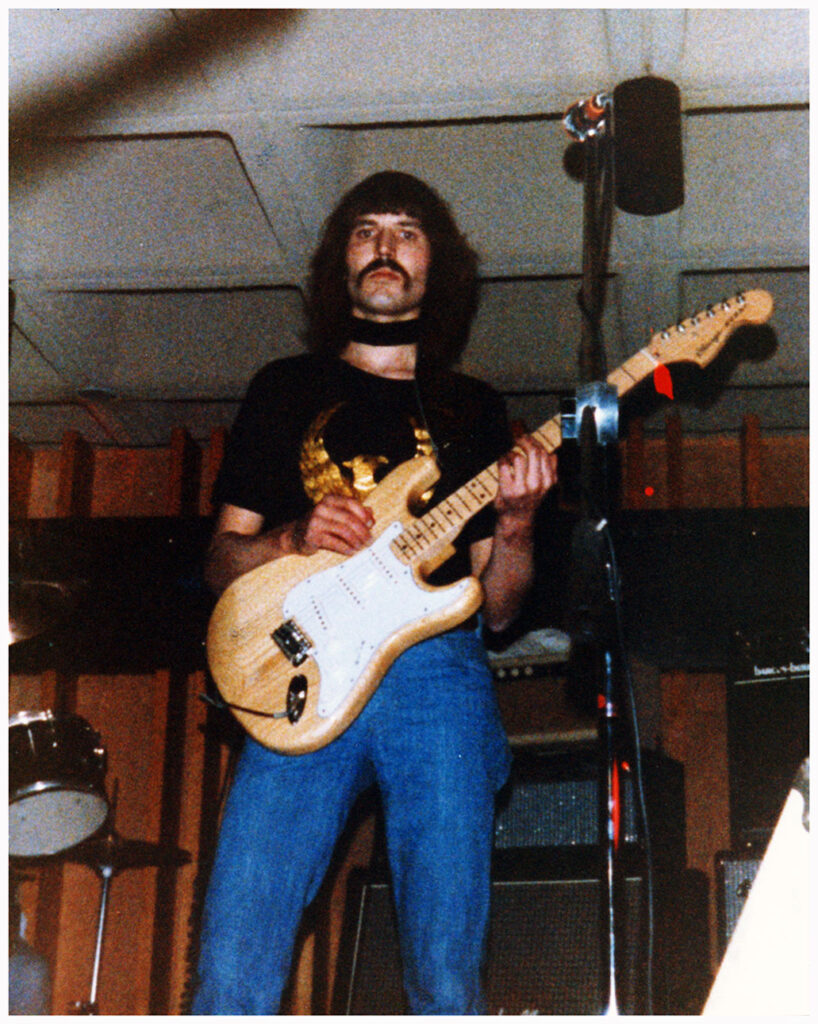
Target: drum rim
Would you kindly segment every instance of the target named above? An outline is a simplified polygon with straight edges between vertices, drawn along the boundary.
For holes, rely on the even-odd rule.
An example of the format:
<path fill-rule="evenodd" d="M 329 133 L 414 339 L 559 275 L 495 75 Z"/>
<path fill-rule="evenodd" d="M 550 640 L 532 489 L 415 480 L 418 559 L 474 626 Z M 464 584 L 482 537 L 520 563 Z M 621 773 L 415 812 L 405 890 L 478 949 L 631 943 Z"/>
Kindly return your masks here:
<path fill-rule="evenodd" d="M 34 782 L 18 788 L 9 798 L 10 805 L 43 793 L 58 791 L 63 791 L 69 793 L 81 793 L 96 797 L 108 808 L 109 804 L 106 794 L 97 787 L 90 783 L 73 785 L 68 785 L 57 780 L 43 780 Z"/>
<path fill-rule="evenodd" d="M 55 721 L 56 717 L 51 709 L 37 711 L 25 710 L 19 711 L 9 719 L 9 728 L 41 721 Z"/>

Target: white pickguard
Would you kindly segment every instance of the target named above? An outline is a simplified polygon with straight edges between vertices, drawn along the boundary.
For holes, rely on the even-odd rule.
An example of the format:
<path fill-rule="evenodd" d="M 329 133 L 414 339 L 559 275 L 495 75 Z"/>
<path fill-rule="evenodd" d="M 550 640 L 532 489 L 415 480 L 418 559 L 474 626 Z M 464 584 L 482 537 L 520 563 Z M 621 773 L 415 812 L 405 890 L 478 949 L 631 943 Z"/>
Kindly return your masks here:
<path fill-rule="evenodd" d="M 443 610 L 459 598 L 469 585 L 468 579 L 443 588 L 428 590 L 418 586 L 410 567 L 403 564 L 390 549 L 391 542 L 404 530 L 401 522 L 394 522 L 371 545 L 337 566 L 315 574 L 293 587 L 282 604 L 285 617 L 294 621 L 311 642 L 308 652 L 320 669 L 321 683 L 317 712 L 320 717 L 330 716 L 344 703 L 379 647 L 402 628 L 426 616 Z"/>

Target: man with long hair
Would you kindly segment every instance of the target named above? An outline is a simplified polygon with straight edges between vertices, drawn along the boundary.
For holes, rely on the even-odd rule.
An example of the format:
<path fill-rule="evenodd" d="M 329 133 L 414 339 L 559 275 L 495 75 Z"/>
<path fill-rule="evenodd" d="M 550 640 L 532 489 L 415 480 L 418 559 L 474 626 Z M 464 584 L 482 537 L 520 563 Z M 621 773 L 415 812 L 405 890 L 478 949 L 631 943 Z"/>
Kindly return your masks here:
<path fill-rule="evenodd" d="M 360 792 L 376 783 L 380 789 L 408 1006 L 414 1014 L 477 1014 L 485 1011 L 481 977 L 489 915 L 489 880 L 495 794 L 507 776 L 510 760 L 482 640 L 482 629 L 504 630 L 514 619 L 532 582 L 534 520 L 541 501 L 556 480 L 556 460 L 526 436 L 513 447 L 502 400 L 490 387 L 451 369 L 467 340 L 477 303 L 476 258 L 442 199 L 426 184 L 407 174 L 388 170 L 368 177 L 345 195 L 328 221 L 312 263 L 307 299 L 308 354 L 274 361 L 254 377 L 235 423 L 213 494 L 219 512 L 206 566 L 207 583 L 218 594 L 237 577 L 275 558 L 327 550 L 351 556 L 373 540 L 374 516 L 364 499 L 392 467 L 415 456 L 434 454 L 442 475 L 423 499 L 430 508 L 496 460 L 499 465 L 497 498 L 470 519 L 455 543 L 455 553 L 429 577 L 436 584 L 474 575 L 482 584 L 484 599 L 479 617 L 411 646 L 396 659 L 355 721 L 325 747 L 296 756 L 271 751 L 247 735 L 226 805 L 205 910 L 194 1013 L 255 1014 L 277 1012 L 301 915 L 318 890 L 349 811 Z"/>

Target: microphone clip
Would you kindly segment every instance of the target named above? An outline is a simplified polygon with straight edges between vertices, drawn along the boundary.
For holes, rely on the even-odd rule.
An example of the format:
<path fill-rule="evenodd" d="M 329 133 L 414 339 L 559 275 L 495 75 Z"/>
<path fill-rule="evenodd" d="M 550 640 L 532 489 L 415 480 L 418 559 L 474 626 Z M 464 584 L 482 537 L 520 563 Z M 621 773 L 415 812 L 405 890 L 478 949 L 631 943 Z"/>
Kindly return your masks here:
<path fill-rule="evenodd" d="M 597 444 L 604 445 L 617 442 L 619 422 L 618 393 L 614 386 L 603 382 L 594 382 L 578 386 L 574 397 L 564 398 L 561 403 L 561 426 L 563 440 L 580 440 L 583 415 L 586 409 L 590 409 L 593 415 Z"/>
<path fill-rule="evenodd" d="M 587 139 L 603 134 L 608 126 L 608 117 L 610 110 L 610 98 L 606 93 L 600 92 L 591 97 L 573 104 L 565 113 L 562 120 L 563 127 L 573 137 L 579 141 L 583 142 Z"/>

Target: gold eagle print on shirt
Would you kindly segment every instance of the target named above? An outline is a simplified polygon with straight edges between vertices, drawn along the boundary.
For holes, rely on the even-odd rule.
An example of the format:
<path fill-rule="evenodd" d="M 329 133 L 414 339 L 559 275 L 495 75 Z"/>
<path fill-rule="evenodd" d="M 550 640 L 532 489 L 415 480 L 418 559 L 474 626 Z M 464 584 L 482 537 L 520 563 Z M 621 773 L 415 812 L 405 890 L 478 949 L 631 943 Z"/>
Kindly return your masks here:
<path fill-rule="evenodd" d="M 379 468 L 388 466 L 390 460 L 384 455 L 361 454 L 343 462 L 340 466 L 333 461 L 326 448 L 324 440 L 324 430 L 331 417 L 346 403 L 342 402 L 320 413 L 306 431 L 300 449 L 299 466 L 304 489 L 311 501 L 316 504 L 329 494 L 349 496 L 363 500 L 377 485 L 375 475 Z M 433 447 L 429 433 L 410 416 L 409 420 L 416 440 L 415 457 L 433 454 Z M 432 488 L 420 498 L 423 504 L 430 500 L 433 493 Z"/>

